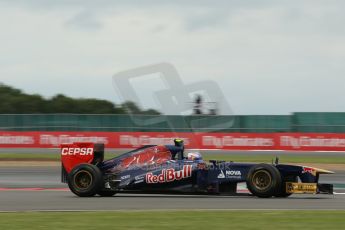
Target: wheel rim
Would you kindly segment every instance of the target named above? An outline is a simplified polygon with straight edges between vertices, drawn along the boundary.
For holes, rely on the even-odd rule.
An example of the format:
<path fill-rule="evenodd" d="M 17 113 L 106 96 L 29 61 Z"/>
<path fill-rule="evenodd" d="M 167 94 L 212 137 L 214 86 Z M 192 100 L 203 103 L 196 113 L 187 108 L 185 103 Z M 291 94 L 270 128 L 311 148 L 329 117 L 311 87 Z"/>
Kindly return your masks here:
<path fill-rule="evenodd" d="M 256 172 L 255 172 L 252 178 L 252 182 L 256 189 L 263 191 L 269 188 L 271 184 L 272 180 L 270 173 L 265 170 L 260 170 Z"/>
<path fill-rule="evenodd" d="M 83 170 L 80 170 L 82 171 L 77 172 L 74 177 L 74 182 L 77 188 L 80 189 L 87 189 L 91 185 L 93 180 L 92 177 L 91 173 L 87 171 Z"/>

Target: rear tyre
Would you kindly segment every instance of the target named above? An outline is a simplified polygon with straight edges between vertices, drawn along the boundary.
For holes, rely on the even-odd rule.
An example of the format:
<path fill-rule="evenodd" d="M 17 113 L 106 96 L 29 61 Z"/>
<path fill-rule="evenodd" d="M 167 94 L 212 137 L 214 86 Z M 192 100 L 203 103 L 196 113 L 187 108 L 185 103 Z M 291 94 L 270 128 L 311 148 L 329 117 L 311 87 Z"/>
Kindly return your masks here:
<path fill-rule="evenodd" d="M 282 179 L 282 184 L 280 189 L 276 195 L 274 196 L 277 197 L 284 198 L 288 197 L 292 195 L 292 193 L 287 193 L 286 190 L 286 183 L 289 182 L 298 182 L 298 177 L 296 176 L 288 176 Z"/>
<path fill-rule="evenodd" d="M 110 191 L 99 191 L 98 194 L 99 196 L 106 197 L 110 197 L 116 194 L 116 192 Z"/>
<path fill-rule="evenodd" d="M 81 164 L 72 169 L 68 176 L 68 185 L 71 191 L 78 196 L 83 197 L 89 197 L 93 196 L 98 193 L 101 187 L 102 183 L 102 176 L 101 172 L 97 166 L 89 164 Z"/>
<path fill-rule="evenodd" d="M 277 168 L 271 165 L 265 164 L 259 164 L 254 166 L 249 170 L 247 178 L 247 186 L 250 192 L 254 195 L 261 198 L 267 198 L 271 197 L 276 194 L 277 194 L 277 192 L 280 188 L 282 183 L 280 173 Z"/>

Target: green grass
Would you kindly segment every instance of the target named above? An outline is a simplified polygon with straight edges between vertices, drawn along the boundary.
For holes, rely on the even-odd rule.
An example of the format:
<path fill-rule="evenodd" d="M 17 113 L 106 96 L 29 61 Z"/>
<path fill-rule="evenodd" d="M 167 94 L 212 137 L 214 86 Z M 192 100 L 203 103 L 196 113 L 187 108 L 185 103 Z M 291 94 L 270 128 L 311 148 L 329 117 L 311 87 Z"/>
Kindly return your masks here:
<path fill-rule="evenodd" d="M 280 155 L 279 158 L 281 163 L 310 163 L 339 164 L 345 164 L 345 156 L 330 156 L 332 157 L 324 156 L 311 156 L 301 155 L 295 154 L 297 155 Z M 205 160 L 211 160 L 209 159 L 217 160 L 221 160 L 239 162 L 264 162 L 268 163 L 272 161 L 276 156 L 274 153 L 270 154 L 259 155 L 255 154 L 251 155 L 244 155 L 222 154 L 216 153 L 214 154 L 203 154 Z M 28 154 L 18 153 L 11 153 L 9 154 L 5 153 L 0 153 L 0 160 L 38 160 L 36 159 L 45 160 L 56 160 L 56 161 L 60 160 L 60 154 L 40 154 L 32 153 Z M 109 159 L 117 155 L 115 154 L 109 154 L 109 153 L 105 155 L 105 159 Z"/>
<path fill-rule="evenodd" d="M 35 230 L 46 229 L 52 230 L 57 229 L 72 230 L 102 229 L 106 228 L 119 230 L 124 229 L 132 230 L 137 229 L 149 230 L 162 229 L 166 230 L 173 229 L 179 230 L 184 229 L 193 230 L 212 229 L 216 230 L 227 229 L 265 229 L 263 230 L 306 229 L 320 230 L 329 229 L 342 229 L 345 225 L 345 211 L 133 211 L 135 212 L 125 211 L 118 212 L 31 212 L 9 213 L 0 213 L 0 223 L 1 229 Z"/>

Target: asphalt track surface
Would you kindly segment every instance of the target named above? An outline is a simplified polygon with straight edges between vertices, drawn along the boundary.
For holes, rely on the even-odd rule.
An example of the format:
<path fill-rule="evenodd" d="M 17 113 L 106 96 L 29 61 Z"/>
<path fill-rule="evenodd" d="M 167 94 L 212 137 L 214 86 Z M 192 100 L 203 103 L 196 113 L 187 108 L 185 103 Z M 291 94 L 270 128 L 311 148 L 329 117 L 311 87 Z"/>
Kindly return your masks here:
<path fill-rule="evenodd" d="M 280 209 L 284 210 L 291 209 L 297 210 L 298 209 L 304 210 L 308 209 L 315 210 L 327 209 L 338 210 L 344 210 L 345 204 L 345 195 L 333 195 L 329 196 L 325 195 L 297 195 L 287 198 L 279 198 L 263 199 L 247 196 L 195 196 L 177 195 L 171 196 L 163 195 L 117 195 L 113 197 L 103 197 L 81 198 L 75 196 L 67 191 L 0 191 L 1 211 L 45 211 L 60 211 L 115 210 L 152 210 L 201 209 L 266 209 L 273 210 Z"/>
<path fill-rule="evenodd" d="M 68 190 L 65 184 L 60 183 L 60 167 L 52 166 L 48 167 L 0 167 L 0 211 L 30 211 L 34 210 L 38 211 L 49 210 L 63 211 L 84 210 L 132 210 L 193 209 L 284 209 L 300 209 L 304 210 L 309 209 L 315 210 L 322 209 L 334 209 L 345 210 L 345 194 L 327 195 L 294 195 L 286 199 L 280 198 L 262 199 L 243 194 L 239 196 L 221 196 L 199 195 L 157 195 L 125 194 L 118 194 L 113 197 L 103 197 L 81 198 L 77 197 Z M 340 184 L 345 184 L 345 172 L 337 172 L 337 174 L 331 175 L 323 175 L 322 181 Z M 345 187 L 335 191 L 339 193 L 344 193 Z"/>

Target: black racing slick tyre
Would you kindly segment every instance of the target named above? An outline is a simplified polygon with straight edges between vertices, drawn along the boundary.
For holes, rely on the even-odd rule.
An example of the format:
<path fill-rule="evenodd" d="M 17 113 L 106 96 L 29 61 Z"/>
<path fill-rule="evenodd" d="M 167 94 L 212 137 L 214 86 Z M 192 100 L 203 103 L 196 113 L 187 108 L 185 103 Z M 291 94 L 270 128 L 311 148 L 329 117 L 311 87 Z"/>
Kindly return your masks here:
<path fill-rule="evenodd" d="M 116 194 L 116 192 L 112 191 L 99 191 L 98 194 L 99 196 L 106 197 L 110 197 Z"/>
<path fill-rule="evenodd" d="M 273 196 L 278 192 L 281 187 L 282 182 L 281 178 L 280 173 L 277 168 L 272 165 L 264 164 L 260 164 L 253 166 L 249 171 L 247 177 L 247 186 L 250 192 L 255 196 L 262 198 L 269 198 Z"/>
<path fill-rule="evenodd" d="M 72 169 L 68 176 L 68 185 L 71 191 L 78 196 L 83 197 L 89 197 L 93 196 L 97 194 L 101 188 L 102 184 L 102 176 L 101 172 L 97 166 L 89 164 L 81 164 Z"/>
<path fill-rule="evenodd" d="M 284 198 L 288 197 L 293 194 L 291 193 L 287 193 L 286 190 L 286 182 L 298 182 L 298 177 L 296 176 L 287 176 L 283 178 L 282 177 L 282 182 L 280 190 L 278 192 L 275 196 L 276 197 Z"/>

